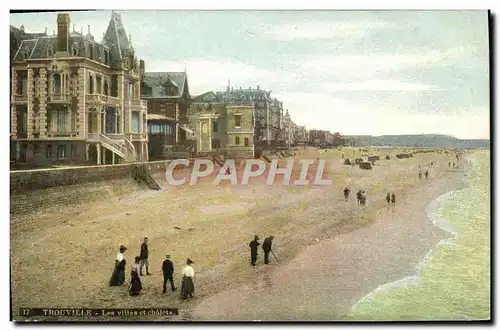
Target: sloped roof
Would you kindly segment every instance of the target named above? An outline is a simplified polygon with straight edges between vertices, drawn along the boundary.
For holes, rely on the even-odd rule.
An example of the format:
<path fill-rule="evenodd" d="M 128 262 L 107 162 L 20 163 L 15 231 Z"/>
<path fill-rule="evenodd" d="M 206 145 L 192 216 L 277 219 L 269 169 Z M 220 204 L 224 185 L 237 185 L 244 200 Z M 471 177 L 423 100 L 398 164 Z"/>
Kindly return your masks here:
<path fill-rule="evenodd" d="M 34 59 L 47 58 L 47 51 L 49 46 L 52 46 L 54 51 L 56 51 L 57 44 L 57 36 L 47 36 L 45 37 L 41 37 L 36 39 L 24 40 L 21 44 L 14 58 L 16 60 L 21 52 L 25 49 L 29 49 L 29 55 L 28 59 Z M 73 34 L 69 39 L 69 44 L 71 48 L 73 44 L 77 44 L 78 48 L 78 52 L 76 56 L 86 57 L 86 51 L 84 45 L 84 40 L 82 36 L 78 34 Z"/>
<path fill-rule="evenodd" d="M 111 57 L 111 61 L 115 63 L 122 62 L 128 51 L 131 50 L 133 51 L 133 47 L 128 39 L 121 19 L 121 15 L 113 11 L 112 16 L 105 34 L 103 39 L 107 45 L 110 49 Z"/>
<path fill-rule="evenodd" d="M 147 86 L 151 88 L 151 95 L 145 97 L 162 98 L 178 98 L 182 96 L 184 92 L 184 89 L 188 89 L 187 80 L 187 72 L 146 72 L 144 76 L 144 82 Z M 166 95 L 161 92 L 165 90 L 165 84 L 170 80 L 177 88 L 177 94 L 173 95 Z M 189 94 L 189 90 L 185 91 Z"/>
<path fill-rule="evenodd" d="M 213 91 L 209 91 L 197 96 L 193 97 L 192 101 L 193 103 L 200 102 L 214 102 L 221 101 L 219 97 Z"/>

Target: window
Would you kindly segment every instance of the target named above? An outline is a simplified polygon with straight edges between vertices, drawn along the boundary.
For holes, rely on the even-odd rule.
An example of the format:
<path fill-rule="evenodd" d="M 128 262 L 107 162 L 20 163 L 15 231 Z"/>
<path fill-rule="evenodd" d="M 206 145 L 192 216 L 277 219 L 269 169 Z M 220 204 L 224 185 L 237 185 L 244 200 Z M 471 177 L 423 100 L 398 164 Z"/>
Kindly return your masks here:
<path fill-rule="evenodd" d="M 68 114 L 66 111 L 62 110 L 52 110 L 50 114 L 50 131 L 55 132 L 67 132 L 67 125 L 68 117 L 67 119 Z"/>
<path fill-rule="evenodd" d="M 240 137 L 236 136 L 235 139 L 235 145 L 239 145 L 240 143 Z"/>
<path fill-rule="evenodd" d="M 109 65 L 109 56 L 108 51 L 105 50 L 104 53 L 104 61 L 106 65 Z"/>
<path fill-rule="evenodd" d="M 102 84 L 102 80 L 100 76 L 97 76 L 96 79 L 96 92 L 97 94 L 101 94 L 102 93 L 101 88 Z"/>
<path fill-rule="evenodd" d="M 249 138 L 244 138 L 244 146 L 247 147 L 249 146 Z"/>
<path fill-rule="evenodd" d="M 131 100 L 135 100 L 133 85 L 134 84 L 130 83 L 128 85 L 128 93 L 127 98 L 128 96 Z"/>
<path fill-rule="evenodd" d="M 118 79 L 117 75 L 112 75 L 111 78 L 111 87 L 110 96 L 114 97 L 118 97 Z"/>
<path fill-rule="evenodd" d="M 212 139 L 211 146 L 212 144 L 212 149 L 217 149 L 221 147 L 220 140 L 218 139 Z"/>
<path fill-rule="evenodd" d="M 133 112 L 132 115 L 132 132 L 135 133 L 139 133 L 139 130 L 140 116 L 139 112 Z"/>
<path fill-rule="evenodd" d="M 104 83 L 104 95 L 109 95 L 109 93 L 108 84 L 106 80 Z"/>
<path fill-rule="evenodd" d="M 90 74 L 88 78 L 89 80 L 89 94 L 94 94 L 94 77 L 91 75 Z"/>
<path fill-rule="evenodd" d="M 27 128 L 28 124 L 27 119 L 27 111 L 20 111 L 16 114 L 18 115 L 17 122 L 17 131 L 24 134 L 27 133 Z"/>
<path fill-rule="evenodd" d="M 54 85 L 53 86 L 53 90 L 55 94 L 60 94 L 61 92 L 61 78 L 60 74 L 54 74 L 53 77 L 53 81 Z"/>
<path fill-rule="evenodd" d="M 218 122 L 219 121 L 215 120 L 212 122 L 213 126 L 212 131 L 215 133 L 219 132 L 218 131 Z"/>
<path fill-rule="evenodd" d="M 57 158 L 60 159 L 65 159 L 66 157 L 66 145 L 58 145 L 57 148 Z"/>
<path fill-rule="evenodd" d="M 76 132 L 76 119 L 77 121 L 76 111 L 72 111 L 71 114 L 71 132 Z"/>
<path fill-rule="evenodd" d="M 71 144 L 71 158 L 74 159 L 77 157 L 77 146 L 75 144 Z"/>
<path fill-rule="evenodd" d="M 235 128 L 236 127 L 241 127 L 241 115 L 234 115 Z"/>
<path fill-rule="evenodd" d="M 35 156 L 40 153 L 40 145 L 39 143 L 35 143 L 34 146 L 34 152 Z"/>
<path fill-rule="evenodd" d="M 21 80 L 21 93 L 22 95 L 26 95 L 27 93 L 28 82 L 26 77 L 23 77 Z"/>
<path fill-rule="evenodd" d="M 52 145 L 50 144 L 49 143 L 46 147 L 46 159 L 47 159 L 51 160 L 52 158 Z"/>

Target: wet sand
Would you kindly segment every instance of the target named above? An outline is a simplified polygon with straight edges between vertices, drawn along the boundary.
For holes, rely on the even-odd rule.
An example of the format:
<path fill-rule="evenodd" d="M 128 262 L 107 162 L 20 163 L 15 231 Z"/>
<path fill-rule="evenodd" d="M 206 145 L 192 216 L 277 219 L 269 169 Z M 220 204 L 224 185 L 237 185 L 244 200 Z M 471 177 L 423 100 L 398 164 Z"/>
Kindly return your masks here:
<path fill-rule="evenodd" d="M 448 156 L 441 154 L 422 154 L 408 160 L 396 160 L 393 155 L 399 151 L 393 149 L 382 153 L 392 154 L 393 160 L 382 160 L 370 171 L 342 165 L 339 152 L 333 151 L 320 156 L 329 160 L 328 173 L 333 182 L 332 186 L 266 186 L 260 178 L 250 186 L 213 185 L 202 180 L 199 185 L 171 187 L 160 181 L 163 191 L 130 192 L 127 196 L 118 196 L 114 190 L 100 202 L 81 206 L 70 215 L 56 212 L 41 213 L 26 226 L 22 220 L 11 219 L 11 248 L 12 300 L 14 318 L 19 307 L 75 307 L 122 308 L 178 307 L 185 319 L 234 319 L 337 318 L 353 303 L 380 284 L 396 279 L 409 268 L 404 266 L 412 256 L 422 257 L 431 245 L 426 245 L 433 234 L 426 223 L 424 211 L 432 196 L 437 197 L 442 186 L 454 182 L 453 175 L 458 173 L 448 171 Z M 124 243 L 128 248 L 127 282 L 131 262 L 139 250 L 144 235 L 150 238 L 150 261 L 152 276 L 143 277 L 143 294 L 137 297 L 130 297 L 124 287 L 110 288 L 107 283 L 111 274 L 117 247 Z M 167 253 L 172 255 L 176 270 L 174 280 L 179 285 L 181 268 L 187 256 L 195 261 L 195 299 L 182 301 L 178 292 L 162 295 L 161 263 Z M 276 235 L 274 250 L 282 264 L 262 265 L 263 255 L 259 251 L 259 266 L 253 269 L 249 264 L 248 243 L 255 233 L 261 236 Z M 365 208 L 357 207 L 354 195 L 345 203 L 341 190 L 347 183 L 353 191 L 363 187 L 368 193 L 368 202 Z M 394 213 L 401 213 L 402 205 L 411 206 L 407 212 L 391 218 L 385 212 L 385 193 L 394 191 L 399 201 Z M 433 159 L 439 163 L 431 169 L 432 180 L 417 179 L 418 166 L 428 164 Z M 339 236 L 374 223 L 377 213 L 380 220 L 370 227 L 345 236 Z M 319 154 L 313 151 L 296 156 L 302 158 L 313 158 Z M 359 155 L 359 151 L 346 150 L 350 157 Z M 386 264 L 396 264 L 395 270 L 389 270 Z M 261 314 L 259 306 L 268 307 Z M 270 288 L 272 295 L 263 294 Z"/>
<path fill-rule="evenodd" d="M 381 209 L 376 221 L 370 225 L 308 247 L 289 263 L 278 265 L 262 274 L 255 270 L 255 277 L 251 282 L 239 288 L 223 292 L 206 299 L 198 305 L 192 314 L 193 318 L 199 320 L 334 320 L 341 319 L 357 301 L 380 285 L 414 274 L 416 266 L 429 249 L 448 236 L 445 232 L 434 227 L 426 214 L 426 208 L 432 200 L 460 185 L 460 181 L 444 178 L 414 190 L 394 207 Z M 269 266 L 259 265 L 256 269 L 270 268 Z M 457 173 L 449 173 L 455 177 Z"/>

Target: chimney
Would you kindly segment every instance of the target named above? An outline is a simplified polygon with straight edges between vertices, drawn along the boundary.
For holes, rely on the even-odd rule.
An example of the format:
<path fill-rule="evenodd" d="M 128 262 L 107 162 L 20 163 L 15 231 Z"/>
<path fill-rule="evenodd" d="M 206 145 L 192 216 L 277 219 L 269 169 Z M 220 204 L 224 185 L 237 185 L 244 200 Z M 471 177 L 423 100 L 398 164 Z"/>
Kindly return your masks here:
<path fill-rule="evenodd" d="M 75 28 L 75 24 L 73 24 L 73 32 L 76 32 Z"/>
<path fill-rule="evenodd" d="M 145 71 L 145 64 L 144 60 L 140 60 L 139 63 L 139 68 L 140 76 L 143 77 L 144 77 Z"/>
<path fill-rule="evenodd" d="M 57 19 L 58 30 L 57 37 L 57 51 L 64 52 L 69 52 L 69 38 L 70 30 L 69 32 L 70 19 L 69 14 L 65 13 L 61 13 L 63 14 L 58 14 Z"/>
<path fill-rule="evenodd" d="M 20 29 L 23 33 L 25 32 L 25 28 L 24 25 L 22 25 L 21 24 Z"/>
<path fill-rule="evenodd" d="M 260 90 L 260 86 L 258 84 L 257 86 L 257 90 Z"/>
<path fill-rule="evenodd" d="M 88 25 L 88 35 L 91 35 L 90 29 L 90 25 Z"/>

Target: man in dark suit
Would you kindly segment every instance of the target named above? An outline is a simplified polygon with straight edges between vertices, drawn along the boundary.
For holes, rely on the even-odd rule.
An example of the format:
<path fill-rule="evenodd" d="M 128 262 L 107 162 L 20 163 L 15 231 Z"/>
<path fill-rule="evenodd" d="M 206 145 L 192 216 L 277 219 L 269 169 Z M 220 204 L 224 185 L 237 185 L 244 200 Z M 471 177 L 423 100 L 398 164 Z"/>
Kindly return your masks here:
<path fill-rule="evenodd" d="M 176 289 L 174 285 L 173 279 L 174 267 L 173 263 L 170 259 L 170 255 L 166 255 L 166 260 L 164 260 L 162 265 L 163 277 L 163 293 L 166 293 L 166 285 L 169 280 L 170 282 L 172 291 L 175 291 Z"/>
<path fill-rule="evenodd" d="M 254 237 L 254 240 L 250 242 L 249 246 L 251 250 L 251 263 L 253 267 L 254 265 L 255 267 L 258 254 L 258 246 L 261 244 L 258 242 L 259 238 L 256 234 Z"/>
<path fill-rule="evenodd" d="M 146 273 L 147 275 L 151 275 L 149 272 L 149 264 L 148 260 L 149 256 L 148 241 L 148 237 L 145 237 L 143 243 L 141 244 L 140 259 L 140 275 L 143 276 L 142 269 L 145 265 L 146 269 Z"/>
<path fill-rule="evenodd" d="M 269 264 L 269 254 L 272 250 L 272 241 L 274 238 L 274 236 L 269 236 L 271 237 L 266 238 L 263 243 L 262 248 L 264 251 L 264 262 L 265 264 Z"/>

